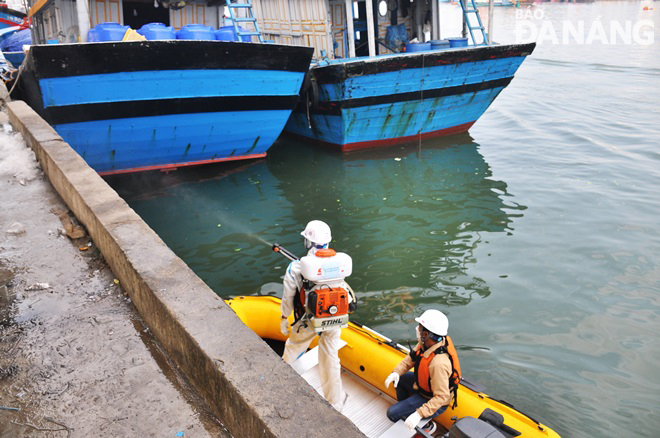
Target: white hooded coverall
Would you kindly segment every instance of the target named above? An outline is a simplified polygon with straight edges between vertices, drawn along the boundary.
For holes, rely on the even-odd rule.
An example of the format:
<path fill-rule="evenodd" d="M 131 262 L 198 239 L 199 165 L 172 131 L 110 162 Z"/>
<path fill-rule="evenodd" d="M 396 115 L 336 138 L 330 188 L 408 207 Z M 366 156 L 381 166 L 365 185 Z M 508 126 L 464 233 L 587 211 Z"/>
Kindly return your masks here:
<path fill-rule="evenodd" d="M 338 353 L 341 346 L 340 334 L 342 329 L 335 329 L 322 332 L 319 339 L 319 372 L 323 393 L 327 401 L 340 412 L 346 398 L 341 379 L 341 371 Z M 314 331 L 309 323 L 303 318 L 291 327 L 291 334 L 286 342 L 283 358 L 286 363 L 291 364 L 305 352 L 311 342 L 318 334 Z M 303 285 L 303 278 L 301 272 L 301 266 L 299 261 L 292 261 L 285 274 L 283 282 L 283 296 L 281 304 L 281 311 L 283 316 L 287 317 L 294 311 L 294 298 Z M 311 256 L 315 254 L 317 248 L 311 248 L 307 255 Z"/>

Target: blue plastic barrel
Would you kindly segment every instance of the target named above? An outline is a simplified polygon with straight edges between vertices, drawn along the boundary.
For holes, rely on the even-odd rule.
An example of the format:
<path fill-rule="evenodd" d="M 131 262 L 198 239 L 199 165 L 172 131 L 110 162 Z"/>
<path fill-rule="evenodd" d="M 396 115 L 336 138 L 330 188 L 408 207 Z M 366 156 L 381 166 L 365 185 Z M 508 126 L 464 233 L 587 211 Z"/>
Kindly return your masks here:
<path fill-rule="evenodd" d="M 176 33 L 176 39 L 193 40 L 216 40 L 214 28 L 210 26 L 206 26 L 199 24 L 188 24 Z"/>
<path fill-rule="evenodd" d="M 121 41 L 126 33 L 130 28 L 129 26 L 123 26 L 115 22 L 106 22 L 95 25 L 95 27 L 88 32 L 88 41 L 91 42 L 116 41 Z"/>
<path fill-rule="evenodd" d="M 149 23 L 142 26 L 137 32 L 147 38 L 147 40 L 172 40 L 176 39 L 176 33 L 173 27 L 164 25 L 163 23 Z"/>
<path fill-rule="evenodd" d="M 238 36 L 233 26 L 234 25 L 221 26 L 215 33 L 216 40 L 225 41 L 239 41 Z M 244 42 L 251 42 L 251 36 L 247 35 L 243 35 L 245 36 L 241 36 L 241 40 Z M 248 32 L 248 30 L 243 28 L 239 26 L 239 31 L 244 32 Z"/>
<path fill-rule="evenodd" d="M 429 42 L 424 42 L 422 43 L 407 43 L 406 46 L 406 51 L 407 53 L 414 52 L 418 52 L 427 51 L 431 50 L 431 43 Z"/>
<path fill-rule="evenodd" d="M 447 38 L 450 44 L 450 47 L 454 48 L 455 47 L 467 47 L 468 45 L 468 38 L 464 37 L 455 37 L 451 38 Z"/>
<path fill-rule="evenodd" d="M 429 42 L 431 43 L 431 50 L 439 50 L 446 49 L 450 47 L 450 42 L 447 40 L 433 40 Z"/>

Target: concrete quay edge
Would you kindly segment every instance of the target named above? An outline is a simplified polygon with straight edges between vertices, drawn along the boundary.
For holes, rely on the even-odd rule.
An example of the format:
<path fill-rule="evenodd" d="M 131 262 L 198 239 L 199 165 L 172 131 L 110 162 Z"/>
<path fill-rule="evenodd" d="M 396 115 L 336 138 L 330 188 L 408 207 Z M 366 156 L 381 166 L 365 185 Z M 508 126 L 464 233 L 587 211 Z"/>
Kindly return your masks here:
<path fill-rule="evenodd" d="M 171 250 L 125 202 L 41 117 L 21 100 L 6 103 L 11 123 L 23 136 L 28 146 L 33 149 L 42 168 L 53 186 L 86 229 L 146 323 L 164 348 L 231 433 L 237 437 L 325 437 L 329 436 L 358 437 L 364 436 L 348 419 L 336 411 L 320 396 L 251 330 L 243 324 L 234 312 L 180 259 Z"/>

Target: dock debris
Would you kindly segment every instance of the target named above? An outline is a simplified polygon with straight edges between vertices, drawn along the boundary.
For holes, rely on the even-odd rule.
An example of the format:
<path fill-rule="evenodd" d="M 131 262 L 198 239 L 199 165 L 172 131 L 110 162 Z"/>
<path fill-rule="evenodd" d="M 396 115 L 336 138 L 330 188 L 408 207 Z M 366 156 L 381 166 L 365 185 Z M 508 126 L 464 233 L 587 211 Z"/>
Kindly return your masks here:
<path fill-rule="evenodd" d="M 25 234 L 26 232 L 26 226 L 19 222 L 15 221 L 10 224 L 9 228 L 6 229 L 6 234 L 14 235 L 18 235 Z"/>
<path fill-rule="evenodd" d="M 58 216 L 64 228 L 64 234 L 70 238 L 75 240 L 87 236 L 84 230 L 81 226 L 74 224 L 67 211 L 60 209 L 55 208 L 51 210 L 51 211 Z"/>
<path fill-rule="evenodd" d="M 63 428 L 57 429 L 40 427 L 30 423 L 22 423 L 15 421 L 11 421 L 11 423 L 16 425 L 29 427 L 35 430 L 40 431 L 50 431 L 54 432 L 61 431 L 67 431 L 67 437 L 70 437 L 72 432 L 74 429 L 69 427 L 61 422 L 56 421 L 50 417 L 44 417 L 44 420 L 48 421 L 62 427 Z"/>
<path fill-rule="evenodd" d="M 46 290 L 51 288 L 51 285 L 48 283 L 35 283 L 25 288 L 26 291 L 31 291 Z"/>

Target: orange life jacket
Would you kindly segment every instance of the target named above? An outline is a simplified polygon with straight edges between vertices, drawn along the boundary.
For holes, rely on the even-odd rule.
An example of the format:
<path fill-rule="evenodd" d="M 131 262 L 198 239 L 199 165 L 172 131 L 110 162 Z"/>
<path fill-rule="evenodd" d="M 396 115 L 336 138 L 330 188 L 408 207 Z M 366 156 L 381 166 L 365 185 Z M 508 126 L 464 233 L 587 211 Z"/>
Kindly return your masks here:
<path fill-rule="evenodd" d="M 448 354 L 452 368 L 452 372 L 448 380 L 449 389 L 453 396 L 453 408 L 457 407 L 457 392 L 461 377 L 460 362 L 453 342 L 449 336 L 445 336 L 446 341 L 446 345 L 438 348 L 425 357 L 421 349 L 411 351 L 410 355 L 414 362 L 416 383 L 419 391 L 422 395 L 428 398 L 432 398 L 433 396 L 429 366 L 436 354 Z"/>

